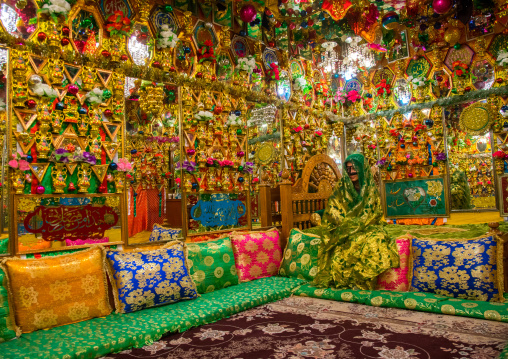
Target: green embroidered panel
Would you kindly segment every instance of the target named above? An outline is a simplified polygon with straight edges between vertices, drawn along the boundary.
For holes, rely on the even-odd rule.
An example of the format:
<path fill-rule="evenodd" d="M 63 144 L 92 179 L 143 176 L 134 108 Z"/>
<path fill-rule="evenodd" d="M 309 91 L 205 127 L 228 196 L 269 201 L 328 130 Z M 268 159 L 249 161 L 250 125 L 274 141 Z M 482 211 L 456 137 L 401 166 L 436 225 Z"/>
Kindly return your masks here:
<path fill-rule="evenodd" d="M 228 287 L 239 283 L 239 278 L 237 273 L 231 241 L 228 237 L 212 241 L 199 243 L 192 243 L 187 245 L 188 253 L 188 262 L 191 275 L 195 283 L 199 293 L 201 294 Z"/>
<path fill-rule="evenodd" d="M 279 274 L 282 276 L 299 278 L 312 281 L 317 273 L 318 269 L 318 254 L 321 241 L 320 237 L 316 235 L 304 233 L 297 229 L 292 229 L 289 238 L 288 243 L 284 252 L 284 257 L 279 270 Z"/>
<path fill-rule="evenodd" d="M 412 292 L 367 291 L 363 290 L 343 290 L 332 288 L 319 288 L 308 285 L 303 285 L 294 291 L 294 295 L 304 296 L 369 305 L 385 307 L 390 307 L 443 314 L 454 315 L 506 322 L 508 322 L 508 303 L 473 301 L 447 297 L 430 293 Z M 506 293 L 504 298 L 508 297 Z"/>
<path fill-rule="evenodd" d="M 118 352 L 133 347 L 140 347 L 153 343 L 169 332 L 182 332 L 194 327 L 211 323 L 245 310 L 290 296 L 293 289 L 304 282 L 298 279 L 278 277 L 270 277 L 244 283 L 217 291 L 207 293 L 196 299 L 159 307 L 155 307 L 127 314 L 112 314 L 103 318 L 95 318 L 91 320 L 21 335 L 19 339 L 0 344 L 1 359 L 40 358 L 97 358 L 112 352 Z"/>

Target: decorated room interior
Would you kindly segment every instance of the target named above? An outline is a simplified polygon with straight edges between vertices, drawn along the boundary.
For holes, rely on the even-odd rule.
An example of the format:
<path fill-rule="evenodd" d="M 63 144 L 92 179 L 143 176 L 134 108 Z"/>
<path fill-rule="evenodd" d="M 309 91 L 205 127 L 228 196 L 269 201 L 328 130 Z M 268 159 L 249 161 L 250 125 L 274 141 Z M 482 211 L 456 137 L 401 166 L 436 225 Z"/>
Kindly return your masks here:
<path fill-rule="evenodd" d="M 0 0 L 0 250 L 0 358 L 318 358 L 437 358 L 508 358 L 508 35 L 508 0 Z"/>

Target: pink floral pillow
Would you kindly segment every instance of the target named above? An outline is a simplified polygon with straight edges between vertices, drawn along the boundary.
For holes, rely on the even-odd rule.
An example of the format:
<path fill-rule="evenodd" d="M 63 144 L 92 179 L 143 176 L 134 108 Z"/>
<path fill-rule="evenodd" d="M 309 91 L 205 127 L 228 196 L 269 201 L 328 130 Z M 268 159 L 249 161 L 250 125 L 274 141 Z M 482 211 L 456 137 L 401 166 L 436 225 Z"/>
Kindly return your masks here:
<path fill-rule="evenodd" d="M 408 277 L 408 264 L 411 235 L 406 235 L 396 239 L 396 242 L 400 259 L 400 268 L 391 268 L 378 276 L 377 285 L 377 290 L 402 291 L 407 291 L 409 286 Z"/>
<path fill-rule="evenodd" d="M 243 282 L 266 277 L 269 277 L 277 274 L 280 264 L 282 251 L 279 240 L 279 233 L 275 230 L 264 232 L 252 232 L 245 234 L 231 236 L 236 266 L 240 280 Z"/>

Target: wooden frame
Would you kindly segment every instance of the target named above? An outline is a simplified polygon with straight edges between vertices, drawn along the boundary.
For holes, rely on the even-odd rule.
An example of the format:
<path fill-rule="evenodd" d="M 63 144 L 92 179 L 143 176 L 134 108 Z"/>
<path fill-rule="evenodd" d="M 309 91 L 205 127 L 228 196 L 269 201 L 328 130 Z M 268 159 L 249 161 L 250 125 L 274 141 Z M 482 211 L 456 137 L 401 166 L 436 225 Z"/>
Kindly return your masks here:
<path fill-rule="evenodd" d="M 19 241 L 17 228 L 18 220 L 17 212 L 18 210 L 18 203 L 20 199 L 26 198 L 30 199 L 43 198 L 73 198 L 96 197 L 117 197 L 119 200 L 119 210 L 120 214 L 118 224 L 121 229 L 121 240 L 119 241 L 109 242 L 102 244 L 107 246 L 116 245 L 122 245 L 126 242 L 127 230 L 127 220 L 125 208 L 125 194 L 107 194 L 109 195 L 97 194 L 69 195 L 70 194 L 58 195 L 51 194 L 37 195 L 30 194 L 24 195 L 15 195 L 11 194 L 12 208 L 12 218 L 10 222 L 10 231 L 11 235 L 9 238 L 14 244 L 14 249 L 11 253 L 15 255 L 34 253 L 51 252 L 56 252 L 64 250 L 84 248 L 90 247 L 95 244 L 70 246 L 65 246 L 61 248 L 49 249 L 39 249 L 20 252 L 19 249 Z"/>
<path fill-rule="evenodd" d="M 386 219 L 418 218 L 427 217 L 431 217 L 448 218 L 450 215 L 450 203 L 448 195 L 449 191 L 448 175 L 439 175 L 437 176 L 411 178 L 401 179 L 393 181 L 381 181 L 381 195 L 383 210 L 384 215 Z M 436 179 L 442 179 L 444 184 L 443 193 L 443 199 L 445 202 L 445 215 L 424 214 L 406 215 L 388 216 L 387 205 L 386 193 L 385 191 L 387 183 L 395 183 L 416 181 L 427 180 L 434 180 Z"/>

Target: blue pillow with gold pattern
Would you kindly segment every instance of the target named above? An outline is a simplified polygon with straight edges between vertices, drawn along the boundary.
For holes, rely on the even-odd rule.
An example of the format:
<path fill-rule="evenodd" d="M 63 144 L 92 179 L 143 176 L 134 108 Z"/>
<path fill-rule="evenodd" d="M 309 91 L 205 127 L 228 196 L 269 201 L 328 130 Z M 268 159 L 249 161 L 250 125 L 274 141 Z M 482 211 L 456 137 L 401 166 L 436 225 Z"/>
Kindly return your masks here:
<path fill-rule="evenodd" d="M 441 295 L 471 300 L 494 301 L 503 301 L 503 274 L 501 261 L 503 257 L 503 245 L 500 239 L 498 244 L 495 237 L 489 237 L 465 240 L 446 240 L 412 239 L 411 258 L 412 270 L 410 270 L 410 277 L 411 291 L 429 292 Z"/>
<path fill-rule="evenodd" d="M 157 224 L 154 224 L 149 240 L 150 242 L 157 241 L 175 240 L 179 237 L 181 233 L 181 229 L 178 229 L 166 228 Z"/>
<path fill-rule="evenodd" d="M 184 299 L 192 299 L 197 297 L 197 291 L 195 285 L 190 276 L 186 259 L 186 246 L 183 242 L 174 241 L 160 249 L 150 251 L 126 252 L 111 250 L 107 252 L 110 277 L 113 284 L 116 309 L 117 313 L 127 313 L 151 307 L 177 302 Z"/>

